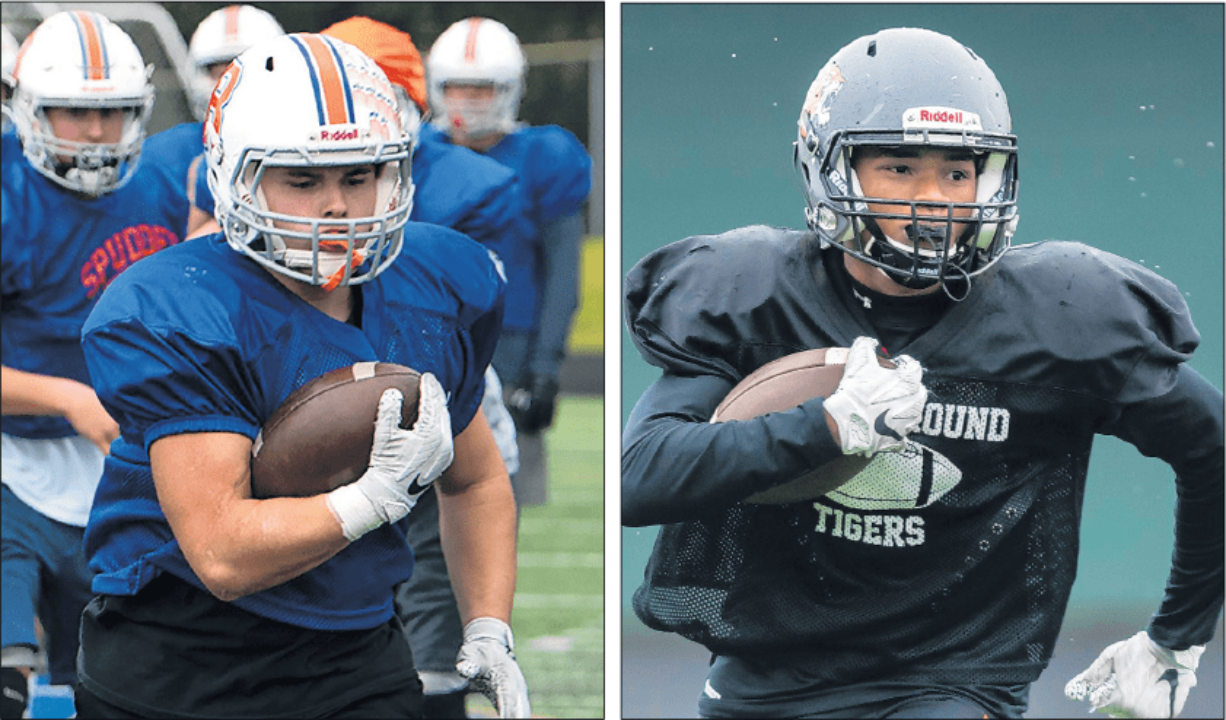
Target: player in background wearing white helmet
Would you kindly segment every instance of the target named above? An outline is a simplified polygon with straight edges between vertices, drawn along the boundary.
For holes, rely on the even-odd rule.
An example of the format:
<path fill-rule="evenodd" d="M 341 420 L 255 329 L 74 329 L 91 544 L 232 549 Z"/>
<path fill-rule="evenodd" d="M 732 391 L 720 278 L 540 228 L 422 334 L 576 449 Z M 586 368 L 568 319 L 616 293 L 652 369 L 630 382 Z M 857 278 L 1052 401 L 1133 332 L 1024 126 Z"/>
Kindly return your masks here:
<path fill-rule="evenodd" d="M 14 69 L 19 48 L 17 40 L 7 26 L 0 24 L 0 94 L 2 94 L 2 105 L 0 105 L 0 121 L 2 125 L 0 131 L 7 131 L 11 125 L 9 104 L 15 88 Z"/>
<path fill-rule="evenodd" d="M 121 28 L 97 13 L 77 11 L 54 14 L 41 23 L 26 40 L 15 64 L 16 88 L 11 103 L 14 127 L 0 135 L 0 292 L 3 296 L 0 351 L 3 507 L 3 717 L 19 717 L 37 645 L 35 615 L 46 632 L 50 683 L 74 685 L 78 619 L 91 594 L 89 575 L 81 549 L 82 534 L 103 463 L 119 428 L 95 395 L 80 344 L 80 329 L 105 286 L 143 257 L 181 241 L 173 228 L 186 209 L 186 196 L 156 164 L 140 160 L 146 125 L 155 97 L 150 72 L 133 42 Z"/>
<path fill-rule="evenodd" d="M 384 70 L 396 90 L 405 131 L 416 140 L 413 151 L 414 204 L 411 219 L 453 228 L 490 247 L 508 237 L 528 237 L 532 231 L 515 172 L 494 160 L 466 148 L 432 138 L 420 139 L 422 116 L 428 114 L 424 66 L 409 33 L 367 17 L 352 17 L 324 29 L 322 33 L 350 42 L 371 57 Z M 456 671 L 455 657 L 462 643 L 463 627 L 443 554 L 439 530 L 437 494 L 422 497 L 409 520 L 408 537 L 416 558 L 413 577 L 397 589 L 397 608 L 414 652 L 425 695 L 424 717 L 464 717 L 468 681 Z M 519 463 L 514 424 L 504 404 L 499 377 L 491 365 L 486 372 L 486 393 L 481 404 L 513 483 Z"/>
<path fill-rule="evenodd" d="M 82 717 L 326 717 L 418 717 L 422 687 L 393 605 L 395 587 L 409 578 L 414 564 L 403 523 L 423 492 L 438 491 L 466 627 L 459 659 L 466 674 L 494 690 L 503 716 L 526 717 L 530 710 L 509 627 L 515 580 L 515 511 L 510 483 L 481 410 L 484 374 L 501 326 L 503 282 L 487 250 L 454 230 L 409 221 L 413 191 L 408 138 L 403 134 L 394 89 L 378 66 L 356 47 L 326 35 L 290 34 L 257 45 L 233 61 L 219 82 L 205 119 L 208 176 L 222 233 L 202 236 L 143 262 L 109 288 L 83 328 L 82 339 L 99 396 L 122 430 L 97 491 L 84 542 L 99 595 L 82 614 L 79 707 Z M 399 427 L 403 397 L 394 389 L 382 395 L 368 471 L 350 485 L 309 497 L 252 498 L 249 457 L 260 428 L 294 390 L 327 371 L 371 361 L 399 363 L 422 372 L 418 419 L 408 431 Z"/>
<path fill-rule="evenodd" d="M 188 90 L 192 110 L 198 120 L 202 120 L 213 89 L 230 62 L 240 54 L 256 44 L 285 34 L 284 29 L 272 14 L 251 5 L 234 4 L 213 11 L 198 24 L 189 43 L 189 57 L 193 71 L 193 80 Z"/>
<path fill-rule="evenodd" d="M 434 43 L 427 58 L 427 79 L 433 119 L 423 130 L 423 137 L 439 137 L 485 154 L 515 170 L 527 196 L 535 234 L 528 243 L 508 238 L 496 248 L 508 276 L 507 317 L 493 364 L 506 386 L 507 403 L 516 424 L 521 466 L 514 480 L 517 500 L 521 508 L 545 503 L 547 484 L 543 436 L 554 420 L 559 370 L 565 354 L 565 342 L 579 298 L 578 264 L 583 225 L 582 210 L 591 187 L 591 159 L 575 135 L 557 125 L 529 126 L 516 121 L 528 66 L 517 38 L 506 26 L 490 18 L 471 17 L 452 24 Z"/>
<path fill-rule="evenodd" d="M 638 351 L 664 372 L 637 400 L 622 438 L 622 515 L 625 526 L 662 525 L 632 607 L 647 627 L 688 637 L 713 653 L 697 708 L 702 717 L 1020 718 L 1027 711 L 1030 688 L 1050 662 L 1074 582 L 1085 485 L 1096 434 L 1115 436 L 1172 466 L 1178 491 L 1174 552 L 1164 597 L 1145 630 L 1111 647 L 1065 691 L 1119 717 L 1171 717 L 1180 713 L 1223 607 L 1223 395 L 1187 364 L 1201 339 L 1179 288 L 1139 264 L 1079 242 L 1052 241 L 1011 246 L 1018 219 L 1019 147 L 1004 90 L 983 58 L 951 37 L 920 28 L 891 28 L 853 40 L 828 59 L 803 97 L 793 159 L 805 193 L 807 230 L 755 226 L 677 241 L 646 255 L 625 277 L 625 320 Z M 802 349 L 850 346 L 850 357 L 835 393 L 744 422 L 708 423 L 713 411 L 736 384 L 762 365 Z M 790 481 L 849 453 L 870 455 L 869 467 L 834 492 L 802 502 L 773 505 L 742 503 L 749 495 Z M 881 368 L 872 356 L 887 348 L 898 369 Z"/>
<path fill-rule="evenodd" d="M 270 13 L 250 5 L 232 4 L 213 11 L 198 24 L 189 42 L 189 59 L 192 65 L 192 81 L 186 90 L 196 121 L 183 123 L 158 133 L 148 139 L 149 154 L 182 176 L 190 206 L 182 226 L 185 238 L 219 230 L 213 220 L 211 196 L 202 202 L 198 197 L 198 188 L 207 185 L 201 122 L 212 91 L 230 61 L 255 44 L 284 35 L 283 27 Z"/>

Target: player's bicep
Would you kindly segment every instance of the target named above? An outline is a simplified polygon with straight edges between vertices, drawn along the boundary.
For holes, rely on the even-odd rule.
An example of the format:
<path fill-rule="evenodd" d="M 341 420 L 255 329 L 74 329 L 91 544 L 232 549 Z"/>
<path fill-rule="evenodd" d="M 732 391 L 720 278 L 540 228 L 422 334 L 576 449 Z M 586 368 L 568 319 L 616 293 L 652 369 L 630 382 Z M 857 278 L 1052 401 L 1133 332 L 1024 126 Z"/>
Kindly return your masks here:
<path fill-rule="evenodd" d="M 251 497 L 250 468 L 252 440 L 244 435 L 221 432 L 167 435 L 154 441 L 149 448 L 149 457 L 158 501 L 187 559 L 199 576 L 205 577 L 207 573 L 204 565 L 210 561 L 209 548 L 223 524 L 222 518 L 231 504 Z"/>
<path fill-rule="evenodd" d="M 438 491 L 443 494 L 450 495 L 461 493 L 486 484 L 509 483 L 506 469 L 483 411 L 478 410 L 472 421 L 454 440 L 454 459 L 452 465 L 445 471 L 436 484 Z"/>

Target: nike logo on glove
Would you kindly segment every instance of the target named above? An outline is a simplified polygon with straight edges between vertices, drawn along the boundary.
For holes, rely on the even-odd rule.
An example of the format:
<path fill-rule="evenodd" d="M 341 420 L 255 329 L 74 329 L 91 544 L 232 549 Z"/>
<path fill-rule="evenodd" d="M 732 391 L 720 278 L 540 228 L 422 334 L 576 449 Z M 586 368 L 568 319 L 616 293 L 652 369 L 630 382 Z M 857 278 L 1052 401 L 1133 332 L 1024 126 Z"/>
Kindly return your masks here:
<path fill-rule="evenodd" d="M 419 476 L 414 477 L 407 488 L 406 492 L 410 495 L 418 495 L 426 491 L 430 487 L 432 483 L 428 483 L 424 486 L 420 484 L 420 474 Z"/>
<path fill-rule="evenodd" d="M 877 434 L 881 436 L 893 438 L 899 440 L 903 439 L 901 435 L 896 432 L 885 423 L 886 411 L 879 414 L 874 422 L 874 429 Z"/>

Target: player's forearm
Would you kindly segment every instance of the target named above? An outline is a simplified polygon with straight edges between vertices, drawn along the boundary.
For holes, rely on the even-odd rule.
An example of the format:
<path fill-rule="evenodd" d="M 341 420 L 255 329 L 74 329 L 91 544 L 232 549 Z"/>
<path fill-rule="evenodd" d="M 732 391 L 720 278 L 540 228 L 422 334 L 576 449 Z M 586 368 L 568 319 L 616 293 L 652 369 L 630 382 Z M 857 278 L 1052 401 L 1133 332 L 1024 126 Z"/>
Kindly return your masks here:
<path fill-rule="evenodd" d="M 1223 442 L 1223 395 L 1187 365 L 1179 365 L 1175 386 L 1167 394 L 1125 409 L 1112 431 L 1133 444 L 1144 454 L 1165 460 L 1176 473 L 1178 500 L 1176 508 L 1175 543 L 1171 568 L 1162 605 L 1151 621 L 1149 631 L 1154 640 L 1165 647 L 1183 649 L 1191 645 L 1203 645 L 1211 639 L 1223 606 L 1224 507 L 1223 502 L 1224 453 Z"/>
<path fill-rule="evenodd" d="M 732 385 L 712 376 L 688 378 L 666 375 L 645 392 L 627 422 L 622 455 L 622 498 L 623 526 L 639 526 L 673 523 L 721 510 L 758 492 L 787 482 L 842 455 L 829 430 L 820 401 L 810 401 L 791 411 L 770 414 L 749 421 L 711 424 L 706 421 Z"/>
<path fill-rule="evenodd" d="M 494 477 L 451 494 L 439 492 L 439 516 L 441 540 L 462 620 L 466 623 L 477 617 L 494 617 L 509 623 L 516 580 L 516 517 L 514 501 L 509 480 L 504 472 L 500 477 Z"/>
<path fill-rule="evenodd" d="M 306 498 L 273 498 L 261 500 L 248 499 L 236 501 L 219 513 L 215 532 L 208 538 L 196 543 L 192 552 L 181 542 L 189 563 L 208 588 L 221 600 L 229 601 L 273 587 L 297 577 L 317 567 L 347 547 L 350 543 L 344 536 L 339 522 L 325 503 L 323 495 Z"/>
<path fill-rule="evenodd" d="M 259 500 L 252 498 L 249 467 L 252 441 L 239 433 L 212 433 L 186 433 L 162 437 L 150 444 L 149 455 L 159 504 L 190 566 L 208 589 L 221 600 L 228 601 L 272 587 L 309 571 L 349 545 L 323 495 L 301 498 L 282 497 Z"/>
<path fill-rule="evenodd" d="M 5 415 L 64 416 L 68 414 L 70 404 L 77 401 L 85 394 L 96 397 L 92 388 L 85 384 L 73 379 L 37 374 L 2 366 L 0 370 L 0 412 Z"/>

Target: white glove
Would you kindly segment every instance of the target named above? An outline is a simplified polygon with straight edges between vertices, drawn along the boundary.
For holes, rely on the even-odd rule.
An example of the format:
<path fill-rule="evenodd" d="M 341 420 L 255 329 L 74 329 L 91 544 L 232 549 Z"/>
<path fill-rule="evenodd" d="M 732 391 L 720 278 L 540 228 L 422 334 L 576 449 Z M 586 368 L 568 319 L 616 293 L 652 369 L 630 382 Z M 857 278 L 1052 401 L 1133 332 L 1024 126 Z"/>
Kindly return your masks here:
<path fill-rule="evenodd" d="M 398 389 L 388 389 L 381 395 L 368 469 L 359 479 L 327 493 L 326 502 L 340 523 L 345 537 L 351 542 L 383 524 L 396 522 L 408 514 L 419 498 L 451 464 L 454 454 L 449 414 L 441 385 L 431 373 L 421 375 L 417 420 L 411 430 L 399 428 L 403 395 Z"/>
<path fill-rule="evenodd" d="M 513 639 L 510 627 L 504 622 L 495 618 L 482 617 L 473 620 L 466 625 L 463 632 L 463 643 L 457 656 L 456 668 L 459 673 L 470 680 L 473 686 L 494 704 L 502 718 L 530 718 L 530 708 L 526 682 L 513 653 Z"/>
<path fill-rule="evenodd" d="M 852 343 L 843 376 L 836 391 L 824 401 L 824 408 L 837 425 L 840 443 L 844 454 L 863 454 L 869 457 L 878 452 L 901 449 L 905 444 L 906 436 L 918 428 L 928 393 L 921 382 L 923 370 L 918 362 L 906 355 L 894 358 L 895 368 L 881 367 L 876 356 L 877 340 L 860 336 Z"/>
<path fill-rule="evenodd" d="M 1127 640 L 1115 643 L 1106 648 L 1089 668 L 1075 677 L 1066 685 L 1065 695 L 1074 700 L 1090 700 L 1092 713 L 1100 710 L 1113 717 L 1144 718 L 1176 718 L 1182 710 L 1190 691 L 1197 683 L 1194 672 L 1205 647 L 1196 646 L 1180 651 L 1171 650 L 1158 645 L 1142 630 Z"/>

